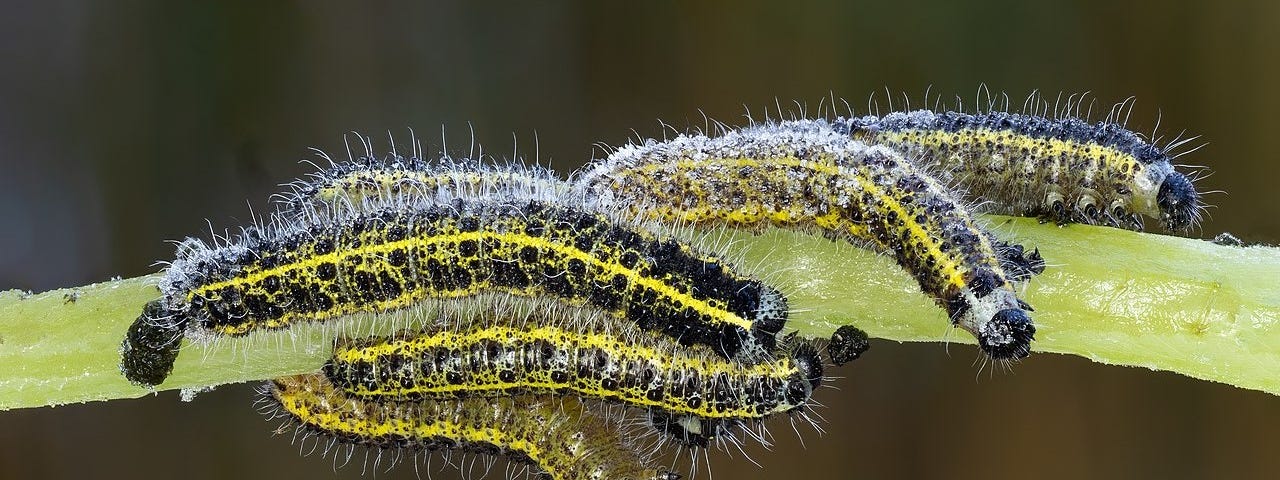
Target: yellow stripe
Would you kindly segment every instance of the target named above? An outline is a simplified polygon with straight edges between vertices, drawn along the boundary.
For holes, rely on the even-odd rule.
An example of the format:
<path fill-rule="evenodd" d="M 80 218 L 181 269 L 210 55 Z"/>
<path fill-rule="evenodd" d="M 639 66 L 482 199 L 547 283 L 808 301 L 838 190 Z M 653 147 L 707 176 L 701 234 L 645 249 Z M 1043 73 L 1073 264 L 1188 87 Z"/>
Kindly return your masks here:
<path fill-rule="evenodd" d="M 763 159 L 747 157 L 729 158 L 714 157 L 695 161 L 686 159 L 675 162 L 675 168 L 696 169 L 703 174 L 721 173 L 713 167 L 799 167 L 826 176 L 853 180 L 870 193 L 886 208 L 895 212 L 902 219 L 912 238 L 922 245 L 927 255 L 939 262 L 946 283 L 957 288 L 967 287 L 964 277 L 963 259 L 956 259 L 940 248 L 940 243 L 935 242 L 925 226 L 918 223 L 897 198 L 883 191 L 853 165 L 843 168 L 832 160 L 823 161 L 803 160 L 793 156 L 779 158 Z M 756 221 L 743 216 L 734 217 L 736 212 L 717 209 L 713 206 L 703 206 L 681 211 L 687 213 L 685 220 L 694 220 L 713 216 L 740 223 L 752 223 Z M 836 222 L 842 219 L 837 211 L 826 215 L 813 217 L 812 221 L 821 227 L 834 231 Z M 636 174 L 652 182 L 653 174 L 662 169 L 670 168 L 669 164 L 651 164 L 635 167 Z M 865 227 L 849 222 L 848 232 L 855 237 L 877 241 Z M 964 226 L 976 230 L 967 218 Z M 945 192 L 932 182 L 931 186 L 939 192 Z M 828 197 L 827 201 L 834 205 L 837 201 Z M 739 175 L 733 170 L 728 170 L 729 175 Z M 985 247 L 990 256 L 994 259 L 994 253 Z M 658 204 L 657 209 L 662 210 L 666 204 Z M 792 223 L 802 219 L 784 219 Z"/>
<path fill-rule="evenodd" d="M 425 447 L 425 440 L 452 440 L 457 445 L 435 445 L 448 450 L 466 450 L 478 442 L 526 457 L 539 471 L 561 480 L 618 479 L 651 479 L 664 477 L 665 471 L 654 467 L 648 451 L 641 452 L 629 437 L 623 437 L 616 425 L 586 410 L 577 402 L 566 402 L 551 396 L 406 402 L 373 402 L 350 398 L 339 391 L 320 374 L 276 378 L 272 395 L 280 410 L 311 429 L 344 442 L 367 443 L 372 449 Z"/>
<path fill-rule="evenodd" d="M 1137 172 L 1143 171 L 1143 164 L 1129 153 L 1096 143 L 1045 137 L 1036 137 L 1011 131 L 982 128 L 967 128 L 955 132 L 921 129 L 909 129 L 897 131 L 883 131 L 859 136 L 873 138 L 877 141 L 898 144 L 916 144 L 932 148 L 957 148 L 961 145 L 966 145 L 986 151 L 991 149 L 985 145 L 996 144 L 1007 145 L 1011 148 L 1041 152 L 1042 156 L 1088 159 L 1094 167 L 1101 166 L 1108 170 L 1122 173 L 1131 178 Z"/>
<path fill-rule="evenodd" d="M 314 381 L 304 389 L 295 388 L 287 390 L 277 388 L 275 396 L 285 410 L 296 417 L 298 421 L 311 425 L 326 432 L 361 438 L 371 441 L 386 437 L 398 437 L 410 439 L 423 439 L 439 437 L 470 443 L 482 442 L 517 451 L 526 455 L 543 470 L 558 479 L 561 473 L 556 468 L 564 462 L 549 462 L 548 451 L 536 443 L 510 435 L 498 428 L 479 425 L 469 422 L 458 422 L 448 418 L 428 418 L 422 419 L 400 418 L 384 410 L 373 415 L 363 415 L 352 411 L 353 401 L 343 397 L 320 377 L 322 381 Z M 504 426 L 518 431 L 534 431 L 548 426 L 514 425 Z M 510 415 L 510 420 L 523 419 L 522 415 Z M 392 403 L 384 408 L 395 408 Z"/>
<path fill-rule="evenodd" d="M 495 341 L 513 349 L 516 342 L 526 346 L 539 341 L 553 345 L 557 351 L 569 354 L 576 350 L 597 349 L 608 353 L 610 364 L 617 365 L 643 359 L 660 372 L 655 376 L 662 378 L 677 378 L 681 376 L 670 372 L 695 372 L 706 381 L 724 373 L 739 385 L 758 380 L 779 380 L 783 383 L 799 373 L 798 367 L 787 357 L 748 366 L 709 355 L 685 354 L 688 350 L 683 347 L 674 351 L 641 344 L 642 340 L 624 338 L 598 333 L 582 333 L 553 326 L 534 326 L 527 328 L 491 326 L 486 328 L 464 332 L 445 331 L 406 339 L 352 347 L 341 345 L 335 348 L 333 360 L 341 364 L 363 362 L 376 365 L 384 363 L 384 357 L 416 358 L 433 349 L 463 352 L 484 341 Z M 757 418 L 767 414 L 791 410 L 793 406 L 780 404 L 771 412 L 758 413 L 754 405 L 745 402 L 736 409 L 727 409 L 708 398 L 697 408 L 691 408 L 684 399 L 664 395 L 662 402 L 651 400 L 642 392 L 631 392 L 626 389 L 582 388 L 572 380 L 556 382 L 521 379 L 508 383 L 481 375 L 488 382 L 477 385 L 465 384 L 451 384 L 442 379 L 419 379 L 406 388 L 397 381 L 390 384 L 379 382 L 371 390 L 358 382 L 354 393 L 364 396 L 395 396 L 452 394 L 521 388 L 551 390 L 566 388 L 585 395 L 600 398 L 618 396 L 631 405 L 661 408 L 668 411 L 695 415 L 706 418 Z"/>
<path fill-rule="evenodd" d="M 395 250 L 475 240 L 495 239 L 507 243 L 553 251 L 569 259 L 576 259 L 599 268 L 611 275 L 623 275 L 633 284 L 650 289 L 678 304 L 685 305 L 715 323 L 728 324 L 750 331 L 752 322 L 738 315 L 682 292 L 660 280 L 644 277 L 618 263 L 606 262 L 578 249 L 538 237 L 512 233 L 476 232 L 464 232 L 423 238 L 413 237 L 397 241 L 361 247 L 308 257 L 285 265 L 250 272 L 243 276 L 208 284 L 192 290 L 187 297 L 189 301 L 227 287 L 247 290 L 271 276 L 285 277 L 288 273 L 329 263 L 339 266 L 342 260 L 353 257 L 380 258 Z M 408 294 L 379 303 L 374 308 L 381 309 L 396 308 L 411 303 L 413 299 L 425 297 L 428 293 L 426 288 L 419 288 L 419 297 Z M 320 318 L 348 313 L 361 309 L 361 305 L 336 305 L 325 314 L 317 313 Z M 251 321 L 223 328 L 223 333 L 240 334 L 252 329 Z M 371 271 L 391 271 L 396 269 L 383 261 Z M 274 323 L 287 324 L 290 317 L 287 312 L 285 317 Z M 527 270 L 531 277 L 540 273 Z"/>

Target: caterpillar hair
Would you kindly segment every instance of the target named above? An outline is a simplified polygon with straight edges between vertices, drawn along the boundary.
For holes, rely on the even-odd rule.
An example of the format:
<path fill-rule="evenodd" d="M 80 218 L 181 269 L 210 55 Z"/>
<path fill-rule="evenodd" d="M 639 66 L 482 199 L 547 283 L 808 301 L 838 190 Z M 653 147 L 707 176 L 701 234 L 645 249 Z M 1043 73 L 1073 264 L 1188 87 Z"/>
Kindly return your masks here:
<path fill-rule="evenodd" d="M 342 162 L 329 160 L 330 166 L 288 185 L 290 191 L 276 196 L 285 211 L 302 211 L 319 208 L 334 207 L 359 208 L 384 205 L 388 199 L 411 197 L 418 201 L 431 201 L 447 204 L 459 198 L 470 200 L 558 202 L 568 194 L 570 187 L 551 170 L 514 161 L 499 165 L 479 159 L 455 158 L 445 155 L 435 160 L 424 159 L 418 153 L 406 158 L 394 152 L 379 157 L 372 152 L 372 147 L 366 146 L 366 155 Z"/>
<path fill-rule="evenodd" d="M 560 401 L 545 397 L 526 397 L 486 399 L 477 398 L 413 402 L 378 402 L 346 397 L 321 375 L 303 375 L 276 379 L 263 389 L 270 418 L 285 418 L 307 436 L 316 435 L 343 444 L 368 447 L 379 451 L 454 452 L 505 456 L 513 462 L 531 465 L 539 478 L 571 480 L 605 479 L 677 480 L 680 476 L 653 465 L 653 460 L 605 421 L 586 412 L 575 401 Z"/>
<path fill-rule="evenodd" d="M 770 226 L 807 230 L 893 254 L 901 266 L 914 276 L 924 292 L 949 311 L 953 323 L 974 334 L 984 352 L 996 359 L 1015 359 L 1027 356 L 1035 330 L 1026 304 L 1018 299 L 1010 279 L 1028 276 L 1035 266 L 1007 274 L 988 233 L 979 227 L 957 198 L 939 182 L 889 148 L 864 145 L 825 120 L 800 120 L 752 125 L 714 137 L 686 133 L 666 141 L 651 140 L 619 148 L 606 159 L 595 162 L 572 180 L 585 198 L 610 206 L 630 208 L 634 213 L 670 223 L 713 224 L 752 228 Z"/>
<path fill-rule="evenodd" d="M 656 233 L 585 204 L 517 200 L 511 203 L 459 197 L 447 202 L 415 196 L 363 198 L 360 208 L 305 209 L 278 215 L 270 225 L 247 227 L 242 235 L 211 246 L 193 238 L 183 243 L 160 283 L 162 302 L 151 307 L 133 325 L 123 348 L 122 370 L 132 382 L 155 386 L 170 368 L 183 333 L 194 338 L 245 335 L 253 331 L 286 328 L 296 322 L 324 321 L 356 313 L 395 310 L 429 299 L 463 298 L 493 291 L 525 297 L 553 298 L 572 305 L 592 305 L 687 344 L 704 343 L 726 358 L 749 358 L 770 353 L 787 317 L 787 302 L 779 291 L 676 238 Z"/>
<path fill-rule="evenodd" d="M 1019 215 L 1034 215 L 1061 223 L 1079 222 L 1142 230 L 1142 216 L 1159 219 L 1168 231 L 1183 231 L 1196 227 L 1206 208 L 1188 175 L 1177 171 L 1171 161 L 1181 154 L 1175 152 L 1186 140 L 1159 147 L 1115 120 L 1119 118 L 1115 108 L 1105 121 L 1093 122 L 1070 113 L 1054 117 L 992 110 L 975 113 L 923 110 L 838 119 L 836 125 L 855 139 L 891 147 L 939 172 L 946 181 L 955 183 L 985 202 L 992 212 Z"/>
<path fill-rule="evenodd" d="M 701 425 L 702 434 L 679 433 L 677 440 L 700 447 L 717 440 L 719 431 L 731 435 L 735 426 L 761 421 L 775 414 L 804 415 L 806 404 L 822 379 L 822 364 L 815 350 L 806 343 L 790 343 L 776 357 L 748 363 L 725 359 L 701 345 L 684 346 L 666 337 L 645 332 L 629 323 L 598 315 L 584 318 L 556 311 L 543 311 L 526 318 L 497 313 L 457 322 L 442 321 L 423 331 L 404 332 L 389 338 L 340 339 L 323 371 L 335 385 L 354 397 L 401 400 L 451 398 L 502 397 L 518 395 L 567 394 L 642 409 L 655 418 L 688 417 Z"/>

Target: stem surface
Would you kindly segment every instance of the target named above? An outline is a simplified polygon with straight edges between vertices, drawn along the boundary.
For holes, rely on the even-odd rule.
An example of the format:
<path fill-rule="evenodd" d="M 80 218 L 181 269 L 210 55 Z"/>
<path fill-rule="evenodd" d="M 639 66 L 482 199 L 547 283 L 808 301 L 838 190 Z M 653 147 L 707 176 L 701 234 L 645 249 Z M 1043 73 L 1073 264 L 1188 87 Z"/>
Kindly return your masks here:
<path fill-rule="evenodd" d="M 1057 227 L 1030 219 L 987 216 L 1000 236 L 1040 249 L 1050 268 L 1029 282 L 1023 298 L 1036 308 L 1037 339 L 1032 351 L 1075 354 L 1102 363 L 1148 367 L 1280 395 L 1280 295 L 1280 249 L 1272 247 L 1228 247 L 1205 241 L 1080 225 Z M 118 371 L 120 341 L 146 302 L 159 297 L 153 275 L 31 295 L 16 291 L 0 292 L 0 410 L 142 396 L 152 391 L 129 384 Z M 855 324 L 873 337 L 902 341 L 943 341 L 975 343 L 965 332 L 951 331 L 946 316 L 890 258 L 848 245 L 793 232 L 770 230 L 761 235 L 727 232 L 735 252 L 743 251 L 743 262 L 789 294 L 793 315 L 790 325 L 806 337 L 827 337 L 838 325 Z M 316 371 L 329 354 L 336 327 L 375 334 L 405 323 L 401 319 L 388 322 L 385 316 L 364 316 L 348 327 L 307 325 L 283 331 L 185 346 L 172 375 L 160 389 L 194 389 Z"/>

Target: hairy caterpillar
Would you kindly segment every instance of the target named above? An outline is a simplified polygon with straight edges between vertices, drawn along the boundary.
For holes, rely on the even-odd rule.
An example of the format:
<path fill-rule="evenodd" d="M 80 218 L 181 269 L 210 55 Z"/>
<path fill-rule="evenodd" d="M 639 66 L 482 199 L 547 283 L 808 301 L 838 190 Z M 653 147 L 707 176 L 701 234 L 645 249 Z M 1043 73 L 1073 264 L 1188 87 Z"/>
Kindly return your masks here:
<path fill-rule="evenodd" d="M 385 210 L 399 204 L 415 204 L 420 208 L 436 205 L 450 206 L 457 198 L 472 201 L 525 201 L 558 202 L 569 187 L 551 171 L 514 162 L 501 167 L 491 166 L 477 160 L 442 157 L 436 161 L 423 160 L 415 141 L 413 155 L 405 158 L 393 152 L 384 160 L 377 159 L 369 139 L 361 138 L 364 149 L 363 156 L 344 162 L 335 162 L 322 152 L 317 152 L 331 165 L 305 179 L 289 183 L 290 191 L 276 195 L 282 207 L 276 218 L 275 229 L 280 235 L 308 221 L 317 229 L 328 219 L 342 215 L 353 216 L 360 212 Z M 122 359 L 121 370 L 130 381 L 145 386 L 159 385 L 169 375 L 190 322 L 187 316 L 173 313 L 167 306 L 167 297 L 147 304 L 143 313 L 129 328 L 121 348 Z M 194 256 L 207 249 L 197 241 L 188 239 L 179 250 L 179 255 Z M 261 237 L 272 236 L 254 227 L 246 231 L 245 243 L 250 241 L 248 233 Z M 211 265 L 217 258 L 204 258 L 199 260 Z"/>
<path fill-rule="evenodd" d="M 533 394 L 569 394 L 584 398 L 594 398 L 647 410 L 652 418 L 692 418 L 700 424 L 696 432 L 673 432 L 684 443 L 703 447 L 733 426 L 781 413 L 802 413 L 813 391 L 822 381 L 822 364 L 815 349 L 803 342 L 786 348 L 775 357 L 749 363 L 727 360 L 698 345 L 684 346 L 670 339 L 641 331 L 633 325 L 606 318 L 565 319 L 564 312 L 545 313 L 519 321 L 501 313 L 466 322 L 441 322 L 423 331 L 405 332 L 394 337 L 339 340 L 324 371 L 332 382 L 351 396 L 374 399 L 424 399 L 494 397 Z"/>
<path fill-rule="evenodd" d="M 758 228 L 769 225 L 805 229 L 892 253 L 900 265 L 914 276 L 923 290 L 949 311 L 953 322 L 973 334 L 986 353 L 997 360 L 1026 357 L 1035 331 L 1026 304 L 1019 299 L 988 234 L 977 226 L 965 208 L 937 181 L 890 149 L 864 145 L 825 120 L 799 120 L 762 124 L 729 131 L 720 136 L 684 135 L 662 142 L 652 140 L 620 148 L 604 160 L 598 161 L 572 180 L 585 198 L 605 205 L 630 208 L 633 213 L 672 223 L 713 224 Z M 1025 276 L 1041 267 L 1030 266 L 1014 276 Z"/>
<path fill-rule="evenodd" d="M 452 451 L 505 456 L 514 462 L 531 465 L 539 478 L 571 480 L 603 479 L 676 480 L 679 475 L 654 466 L 651 458 L 603 420 L 584 411 L 576 401 L 561 401 L 545 397 L 479 398 L 413 402 L 377 402 L 346 397 L 321 375 L 303 375 L 276 379 L 263 388 L 270 418 L 285 417 L 307 432 L 348 444 L 360 445 L 381 450 Z"/>
<path fill-rule="evenodd" d="M 131 381 L 154 386 L 167 375 L 184 328 L 188 335 L 243 335 L 256 330 L 285 328 L 295 322 L 321 321 L 358 312 L 384 311 L 405 307 L 426 299 L 467 297 L 485 292 L 504 292 L 519 296 L 556 298 L 573 305 L 589 304 L 636 323 L 643 329 L 663 332 L 685 344 L 703 343 L 727 358 L 759 356 L 773 350 L 774 335 L 784 326 L 787 315 L 786 299 L 780 292 L 671 237 L 660 236 L 589 209 L 534 201 L 512 204 L 454 199 L 449 206 L 415 198 L 394 199 L 360 209 L 334 209 L 332 215 L 306 213 L 268 228 L 251 228 L 229 245 L 211 248 L 193 239 L 185 243 L 160 284 L 164 299 L 146 310 L 130 329 L 123 347 L 122 369 Z"/>
<path fill-rule="evenodd" d="M 456 199 L 506 201 L 532 200 L 549 203 L 560 202 L 569 192 L 570 186 L 550 170 L 518 163 L 496 166 L 472 159 L 456 159 L 446 156 L 430 162 L 417 155 L 406 157 L 393 153 L 380 160 L 367 145 L 366 154 L 360 158 L 344 162 L 330 162 L 332 166 L 314 173 L 307 179 L 290 183 L 291 192 L 277 195 L 286 211 L 297 211 L 334 206 L 348 206 L 356 208 L 379 204 L 378 200 L 407 197 L 422 201 L 432 201 L 447 204 Z"/>
<path fill-rule="evenodd" d="M 1159 219 L 1167 230 L 1177 231 L 1195 227 L 1205 208 L 1191 180 L 1172 166 L 1173 151 L 1180 143 L 1160 148 L 1119 124 L 1108 121 L 1094 123 L 1069 115 L 1057 118 L 997 111 L 973 113 L 914 111 L 836 120 L 838 129 L 861 141 L 888 146 L 935 168 L 947 181 L 960 185 L 976 197 L 986 200 L 994 212 L 1019 215 L 1032 214 L 1062 223 L 1079 222 L 1142 230 L 1142 215 Z"/>

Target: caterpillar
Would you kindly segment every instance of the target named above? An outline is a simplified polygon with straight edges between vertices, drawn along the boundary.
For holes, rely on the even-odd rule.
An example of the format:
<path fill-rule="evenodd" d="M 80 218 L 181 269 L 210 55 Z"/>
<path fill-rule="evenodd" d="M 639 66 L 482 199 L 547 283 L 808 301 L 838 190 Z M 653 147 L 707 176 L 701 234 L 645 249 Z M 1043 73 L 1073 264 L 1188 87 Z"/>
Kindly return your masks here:
<path fill-rule="evenodd" d="M 1190 178 L 1171 165 L 1178 142 L 1161 148 L 1120 124 L 1107 121 L 1093 123 L 1069 114 L 1058 118 L 999 111 L 968 113 L 919 110 L 835 120 L 836 127 L 856 140 L 891 147 L 937 171 L 946 182 L 956 184 L 985 201 L 993 212 L 1020 215 L 1034 215 L 1061 223 L 1090 223 L 1142 231 L 1144 216 L 1158 219 L 1168 231 L 1183 231 L 1197 226 L 1205 207 Z"/>
<path fill-rule="evenodd" d="M 568 186 L 550 170 L 514 162 L 501 166 L 491 166 L 479 160 L 457 159 L 444 155 L 435 161 L 425 161 L 415 140 L 412 156 L 404 157 L 393 151 L 383 159 L 378 159 L 369 140 L 362 136 L 363 155 L 338 163 L 321 151 L 316 151 L 330 165 L 308 177 L 288 183 L 289 191 L 274 195 L 281 207 L 274 226 L 277 231 L 297 230 L 300 218 L 309 218 L 313 229 L 334 216 L 353 215 L 370 210 L 388 209 L 397 203 L 416 204 L 421 208 L 431 205 L 450 206 L 456 198 L 471 201 L 538 201 L 550 203 L 560 201 Z M 167 294 L 164 299 L 147 303 L 143 313 L 130 326 L 121 347 L 121 372 L 133 383 L 148 387 L 158 385 L 170 374 L 190 322 L 188 317 L 165 306 L 170 300 Z M 189 239 L 180 246 L 179 256 L 209 256 L 209 248 L 195 240 Z M 273 235 L 256 226 L 246 230 L 245 242 L 253 240 L 248 236 L 267 237 Z M 205 258 L 197 261 L 216 263 L 217 258 Z M 170 268 L 168 275 L 182 274 Z"/>
<path fill-rule="evenodd" d="M 290 191 L 276 196 L 285 211 L 303 211 L 311 209 L 339 206 L 361 208 L 368 204 L 376 206 L 388 199 L 404 197 L 447 204 L 456 199 L 503 201 L 533 200 L 548 203 L 558 202 L 568 194 L 570 186 L 549 169 L 512 162 L 499 166 L 492 165 L 477 159 L 456 159 L 446 155 L 430 162 L 417 155 L 405 157 L 394 152 L 382 158 L 376 157 L 370 146 L 366 146 L 366 153 L 362 157 L 343 162 L 329 160 L 330 166 L 288 185 Z"/>
<path fill-rule="evenodd" d="M 570 480 L 604 479 L 675 480 L 681 476 L 655 466 L 650 456 L 602 419 L 585 412 L 577 402 L 530 396 L 507 398 L 472 398 L 411 402 L 379 402 L 346 397 L 321 375 L 312 374 L 280 378 L 268 383 L 262 390 L 270 418 L 284 417 L 307 433 L 330 438 L 340 443 L 363 446 L 381 450 L 448 451 L 505 456 L 515 463 L 531 465 L 538 478 Z"/>
<path fill-rule="evenodd" d="M 460 298 L 487 292 L 501 292 L 524 297 L 552 297 L 572 305 L 590 305 L 637 323 L 642 329 L 662 332 L 684 344 L 706 344 L 726 358 L 749 358 L 770 352 L 787 318 L 787 301 L 779 291 L 672 237 L 661 236 L 582 206 L 531 201 L 513 204 L 455 199 L 447 205 L 411 197 L 366 204 L 362 209 L 333 209 L 329 215 L 308 211 L 264 228 L 251 228 L 225 246 L 211 247 L 192 239 L 184 243 L 160 283 L 162 302 L 147 309 L 132 326 L 122 348 L 122 371 L 132 382 L 155 386 L 169 374 L 184 329 L 187 336 L 245 335 L 256 330 L 288 328 L 292 323 L 322 321 L 360 312 L 375 312 L 405 308 L 427 299 Z"/>
<path fill-rule="evenodd" d="M 689 418 L 682 424 L 698 423 L 691 431 L 662 428 L 684 444 L 704 447 L 746 422 L 757 422 L 775 414 L 802 414 L 813 391 L 821 384 L 823 368 L 816 350 L 805 343 L 790 343 L 777 356 L 750 363 L 724 359 L 700 345 L 684 346 L 670 339 L 641 331 L 633 325 L 608 318 L 567 319 L 563 312 L 544 313 L 520 320 L 506 314 L 484 315 L 466 322 L 441 322 L 428 329 L 385 338 L 339 339 L 331 359 L 322 369 L 331 382 L 350 396 L 369 399 L 426 399 L 500 397 L 518 395 L 569 394 L 583 398 L 593 398 L 646 410 L 651 418 Z"/>
<path fill-rule="evenodd" d="M 915 277 L 923 291 L 948 310 L 953 323 L 972 333 L 990 358 L 1015 359 L 1027 356 L 1035 330 L 1027 304 L 1019 299 L 990 237 L 942 184 L 889 148 L 863 145 L 825 119 L 759 124 L 728 131 L 717 137 L 694 134 L 624 146 L 570 179 L 585 198 L 613 208 L 629 208 L 633 214 L 667 222 L 757 228 L 768 226 L 803 229 L 892 253 L 900 265 Z M 1013 277 L 1026 276 L 1044 267 L 1029 264 Z"/>
<path fill-rule="evenodd" d="M 385 198 L 406 195 L 446 201 L 457 197 L 527 199 L 551 202 L 560 201 L 571 195 L 583 195 L 576 190 L 584 186 L 584 181 L 572 185 L 561 180 L 552 172 L 541 168 L 510 164 L 504 167 L 495 167 L 471 160 L 456 160 L 446 156 L 437 162 L 427 162 L 416 156 L 407 158 L 393 153 L 383 160 L 377 160 L 366 142 L 366 154 L 355 161 L 337 163 L 330 160 L 331 167 L 312 175 L 311 179 L 292 182 L 293 193 L 281 196 L 289 210 L 300 210 L 321 205 L 348 205 L 359 206 L 370 199 Z M 991 237 L 992 246 L 999 252 L 1002 266 L 1012 281 L 1022 281 L 1042 272 L 1045 265 L 1038 252 Z"/>

